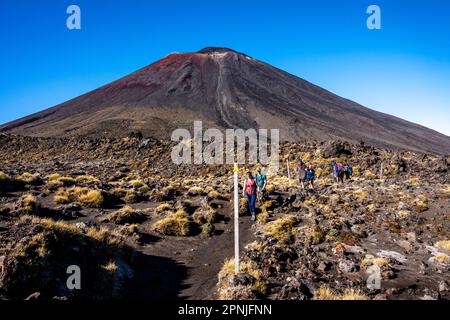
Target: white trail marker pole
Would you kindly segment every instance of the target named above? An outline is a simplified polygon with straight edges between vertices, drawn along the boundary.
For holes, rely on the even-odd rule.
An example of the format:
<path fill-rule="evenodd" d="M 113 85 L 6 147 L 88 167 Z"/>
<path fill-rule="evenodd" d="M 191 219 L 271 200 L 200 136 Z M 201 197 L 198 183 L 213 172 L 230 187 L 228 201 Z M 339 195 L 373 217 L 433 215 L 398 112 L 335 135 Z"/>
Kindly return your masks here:
<path fill-rule="evenodd" d="M 235 268 L 235 274 L 238 274 L 240 269 L 239 264 L 239 197 L 238 174 L 238 166 L 236 162 L 234 165 L 234 234 Z"/>
<path fill-rule="evenodd" d="M 288 177 L 289 181 L 291 178 L 289 165 L 289 162 L 290 161 L 286 160 L 287 169 Z"/>

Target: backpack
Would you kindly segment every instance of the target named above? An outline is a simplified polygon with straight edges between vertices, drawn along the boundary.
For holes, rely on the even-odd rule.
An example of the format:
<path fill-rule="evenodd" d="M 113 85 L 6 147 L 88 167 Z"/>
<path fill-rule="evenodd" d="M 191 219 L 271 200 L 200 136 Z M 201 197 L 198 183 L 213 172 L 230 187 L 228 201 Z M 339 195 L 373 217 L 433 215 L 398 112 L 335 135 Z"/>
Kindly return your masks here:
<path fill-rule="evenodd" d="M 347 172 L 348 172 L 350 176 L 351 174 L 352 176 L 353 172 L 352 166 L 348 166 L 347 168 Z"/>

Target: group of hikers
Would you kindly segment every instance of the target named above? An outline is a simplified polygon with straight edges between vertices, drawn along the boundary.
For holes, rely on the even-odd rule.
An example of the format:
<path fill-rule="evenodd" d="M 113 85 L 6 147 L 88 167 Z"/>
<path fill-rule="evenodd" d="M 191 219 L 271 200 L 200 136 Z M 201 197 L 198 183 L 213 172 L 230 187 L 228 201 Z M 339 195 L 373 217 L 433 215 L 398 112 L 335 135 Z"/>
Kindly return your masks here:
<path fill-rule="evenodd" d="M 251 171 L 247 171 L 247 177 L 244 183 L 242 195 L 247 199 L 248 206 L 252 221 L 256 221 L 256 202 L 261 203 L 267 195 L 266 189 L 268 181 L 266 174 L 262 173 L 262 170 L 259 168 L 255 177 Z M 304 189 L 314 190 L 314 184 L 316 173 L 316 171 L 311 163 L 306 164 L 300 159 L 296 166 L 297 175 L 300 186 Z M 332 163 L 332 173 L 336 183 L 343 183 L 345 178 L 346 180 L 350 179 L 353 173 L 353 169 L 351 165 L 334 161 Z"/>

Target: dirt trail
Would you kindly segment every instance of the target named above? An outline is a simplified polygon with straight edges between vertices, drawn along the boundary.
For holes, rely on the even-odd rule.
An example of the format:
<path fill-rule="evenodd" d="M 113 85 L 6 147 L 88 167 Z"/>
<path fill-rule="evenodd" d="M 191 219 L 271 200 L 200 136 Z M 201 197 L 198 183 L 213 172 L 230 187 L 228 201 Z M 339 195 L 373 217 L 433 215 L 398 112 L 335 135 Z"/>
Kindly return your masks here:
<path fill-rule="evenodd" d="M 225 260 L 234 257 L 234 235 L 233 224 L 230 218 L 232 211 L 231 203 L 226 203 L 224 208 L 218 211 L 225 217 L 224 221 L 215 224 L 215 234 L 211 237 L 168 237 L 151 239 L 146 245 L 135 248 L 139 253 L 134 267 L 135 275 L 128 288 L 126 296 L 131 299 L 213 299 L 216 295 L 217 276 Z M 251 229 L 252 223 L 249 217 L 240 217 L 240 243 L 241 249 L 252 241 L 254 235 Z"/>

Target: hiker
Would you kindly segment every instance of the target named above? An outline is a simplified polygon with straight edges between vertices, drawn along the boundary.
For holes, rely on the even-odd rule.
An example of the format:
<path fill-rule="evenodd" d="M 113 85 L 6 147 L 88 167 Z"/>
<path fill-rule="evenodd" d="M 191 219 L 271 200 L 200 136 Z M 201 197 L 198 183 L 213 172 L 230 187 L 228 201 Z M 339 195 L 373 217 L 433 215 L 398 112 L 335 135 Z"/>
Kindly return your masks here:
<path fill-rule="evenodd" d="M 345 179 L 348 180 L 350 179 L 353 173 L 353 169 L 351 165 L 345 164 L 344 165 L 344 169 Z"/>
<path fill-rule="evenodd" d="M 260 203 L 264 200 L 266 193 L 267 180 L 267 176 L 261 172 L 261 171 L 260 167 L 257 171 L 256 177 L 257 189 L 257 197 L 258 203 Z"/>
<path fill-rule="evenodd" d="M 336 183 L 343 182 L 344 176 L 344 172 L 342 164 L 338 163 L 334 161 L 332 162 L 333 170 L 333 176 L 335 179 Z"/>
<path fill-rule="evenodd" d="M 296 168 L 297 172 L 298 180 L 303 190 L 305 188 L 306 176 L 306 171 L 307 169 L 302 160 L 300 160 Z"/>
<path fill-rule="evenodd" d="M 245 181 L 243 191 L 243 196 L 247 198 L 248 207 L 251 214 L 251 220 L 254 221 L 256 220 L 256 212 L 255 205 L 257 188 L 257 184 L 251 172 L 249 172 L 251 171 L 247 172 L 247 178 Z"/>
<path fill-rule="evenodd" d="M 314 189 L 315 171 L 311 163 L 307 167 L 305 180 L 306 180 L 307 185 L 310 189 L 314 190 Z"/>

